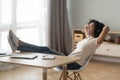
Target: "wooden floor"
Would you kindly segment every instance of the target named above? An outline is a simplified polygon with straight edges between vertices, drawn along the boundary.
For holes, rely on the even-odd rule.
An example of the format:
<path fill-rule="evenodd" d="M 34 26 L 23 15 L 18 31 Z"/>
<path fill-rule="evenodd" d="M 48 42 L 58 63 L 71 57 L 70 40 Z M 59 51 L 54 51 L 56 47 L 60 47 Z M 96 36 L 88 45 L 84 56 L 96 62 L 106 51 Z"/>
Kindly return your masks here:
<path fill-rule="evenodd" d="M 120 80 L 120 64 L 116 63 L 105 62 L 97 61 L 91 61 L 87 68 L 83 71 L 81 72 L 82 80 Z M 30 67 L 24 66 L 20 66 L 22 67 L 17 67 L 7 71 L 4 71 L 0 72 L 0 80 L 41 80 L 41 69 L 39 68 Z M 60 72 L 57 72 L 52 69 L 51 69 L 49 70 L 48 71 L 48 80 L 58 80 L 59 76 L 60 76 Z"/>

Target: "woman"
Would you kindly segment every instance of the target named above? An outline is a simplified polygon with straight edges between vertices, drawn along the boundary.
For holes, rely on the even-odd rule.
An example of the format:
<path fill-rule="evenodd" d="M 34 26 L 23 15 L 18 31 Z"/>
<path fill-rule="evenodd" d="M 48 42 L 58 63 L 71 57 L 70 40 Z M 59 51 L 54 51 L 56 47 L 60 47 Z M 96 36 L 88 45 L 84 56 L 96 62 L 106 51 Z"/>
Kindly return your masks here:
<path fill-rule="evenodd" d="M 77 47 L 73 52 L 68 55 L 69 56 L 79 57 L 80 58 L 81 56 L 81 60 L 77 62 L 71 63 L 67 65 L 67 69 L 71 70 L 72 69 L 78 69 L 82 66 L 83 66 L 87 59 L 89 55 L 92 55 L 100 45 L 103 41 L 105 37 L 109 30 L 109 27 L 106 26 L 102 23 L 98 21 L 93 19 L 94 20 L 90 20 L 89 23 L 84 26 L 84 30 L 85 32 L 86 38 L 79 42 L 78 41 Z M 8 40 L 13 51 L 18 50 L 20 50 L 22 52 L 35 52 L 48 54 L 52 54 L 66 56 L 63 53 L 59 52 L 56 51 L 47 47 L 42 46 L 38 46 L 23 42 L 24 41 L 19 40 L 19 38 L 17 38 L 15 34 L 10 30 L 9 33 Z"/>

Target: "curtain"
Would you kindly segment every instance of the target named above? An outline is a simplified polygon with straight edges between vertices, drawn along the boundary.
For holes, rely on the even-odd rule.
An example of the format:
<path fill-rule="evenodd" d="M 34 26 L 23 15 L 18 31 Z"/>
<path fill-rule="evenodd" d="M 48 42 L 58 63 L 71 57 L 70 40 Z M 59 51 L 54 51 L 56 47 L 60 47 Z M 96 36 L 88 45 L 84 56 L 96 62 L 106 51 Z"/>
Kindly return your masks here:
<path fill-rule="evenodd" d="M 49 44 L 51 48 L 64 53 L 66 55 L 67 55 L 71 52 L 72 48 L 72 39 L 70 33 L 69 24 L 67 10 L 67 0 L 51 0 L 50 11 L 50 35 L 49 33 L 50 38 L 49 43 L 51 44 Z"/>
<path fill-rule="evenodd" d="M 46 46 L 48 45 L 47 41 L 48 43 L 47 35 L 48 37 L 48 23 L 47 19 L 48 21 L 49 8 L 48 10 L 49 5 L 47 4 L 49 4 L 49 0 L 0 0 L 0 49 L 5 50 L 11 50 L 11 49 L 8 42 L 7 37 L 9 28 L 10 29 L 12 29 L 18 37 L 22 40 L 26 42 L 31 43 L 37 45 Z"/>

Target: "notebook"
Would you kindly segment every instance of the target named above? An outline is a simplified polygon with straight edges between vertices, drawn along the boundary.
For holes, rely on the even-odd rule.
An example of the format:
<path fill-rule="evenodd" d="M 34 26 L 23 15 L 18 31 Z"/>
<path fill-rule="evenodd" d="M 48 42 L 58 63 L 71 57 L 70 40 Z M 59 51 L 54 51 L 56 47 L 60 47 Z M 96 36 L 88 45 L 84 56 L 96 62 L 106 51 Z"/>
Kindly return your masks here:
<path fill-rule="evenodd" d="M 9 57 L 13 58 L 24 59 L 33 59 L 37 58 L 37 55 L 27 54 L 15 54 Z"/>

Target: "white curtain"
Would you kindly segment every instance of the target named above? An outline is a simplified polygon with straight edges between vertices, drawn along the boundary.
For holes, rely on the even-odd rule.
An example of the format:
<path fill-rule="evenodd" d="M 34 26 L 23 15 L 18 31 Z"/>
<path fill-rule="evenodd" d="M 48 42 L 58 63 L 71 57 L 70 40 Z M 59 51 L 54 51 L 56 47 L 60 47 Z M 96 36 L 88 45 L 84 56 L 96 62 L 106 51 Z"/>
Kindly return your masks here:
<path fill-rule="evenodd" d="M 5 50 L 10 50 L 10 47 L 7 40 L 8 30 L 11 29 L 13 30 L 20 39 L 26 42 L 34 44 L 39 45 L 45 46 L 49 44 L 47 42 L 48 38 L 48 21 L 49 15 L 48 17 L 49 11 L 49 0 L 0 0 L 0 49 Z"/>

